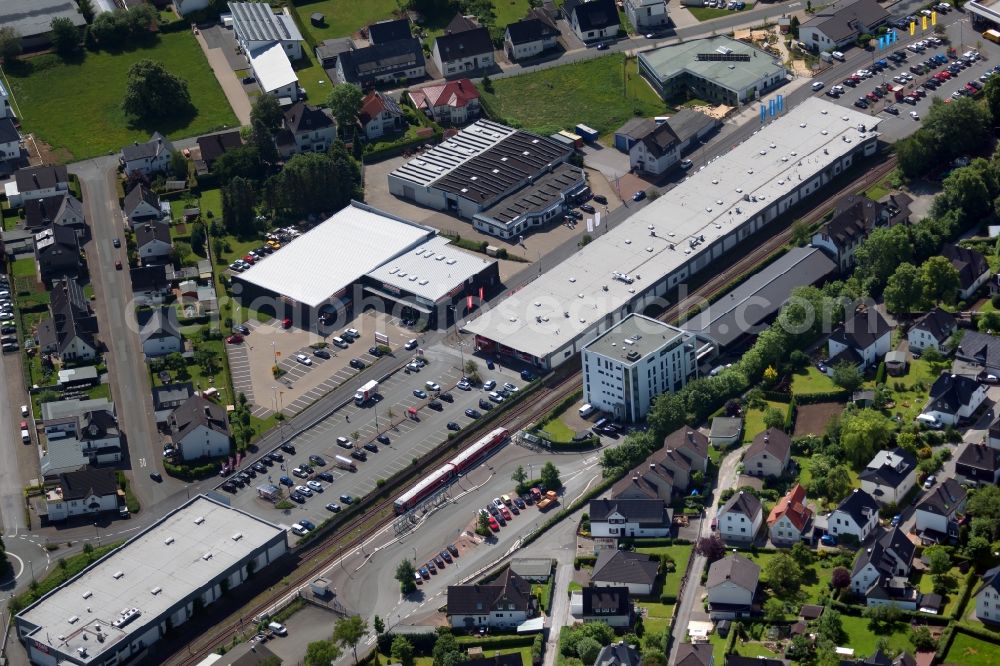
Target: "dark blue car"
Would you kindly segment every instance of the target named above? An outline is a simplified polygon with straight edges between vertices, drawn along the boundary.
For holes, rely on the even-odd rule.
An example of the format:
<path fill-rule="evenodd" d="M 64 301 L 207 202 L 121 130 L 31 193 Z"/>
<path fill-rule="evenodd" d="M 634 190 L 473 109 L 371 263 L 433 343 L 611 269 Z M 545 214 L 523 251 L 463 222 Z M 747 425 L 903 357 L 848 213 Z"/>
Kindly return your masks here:
<path fill-rule="evenodd" d="M 291 487 L 295 485 L 293 480 L 289 477 L 285 476 L 280 476 L 279 482 L 284 485 Z"/>

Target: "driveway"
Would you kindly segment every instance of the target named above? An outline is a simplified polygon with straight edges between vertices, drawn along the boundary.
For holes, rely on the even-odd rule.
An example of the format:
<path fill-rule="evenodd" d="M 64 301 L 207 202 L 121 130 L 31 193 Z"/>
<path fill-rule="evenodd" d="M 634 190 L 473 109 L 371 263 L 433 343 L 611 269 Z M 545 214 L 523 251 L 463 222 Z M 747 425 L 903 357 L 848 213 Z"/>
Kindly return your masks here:
<path fill-rule="evenodd" d="M 573 563 L 561 563 L 557 566 L 555 583 L 552 592 L 553 596 L 548 638 L 545 650 L 544 666 L 554 666 L 559 649 L 559 639 L 561 628 L 569 622 L 569 600 L 568 587 L 573 575 Z"/>
<path fill-rule="evenodd" d="M 613 147 L 604 146 L 598 143 L 586 146 L 582 149 L 585 166 L 600 171 L 609 181 L 613 181 L 617 178 L 629 172 L 630 168 L 629 156 Z"/>
<path fill-rule="evenodd" d="M 242 84 L 237 78 L 225 51 L 221 48 L 210 48 L 198 30 L 195 36 L 205 55 L 229 103 L 241 125 L 250 125 L 250 118 L 251 104 Z"/>

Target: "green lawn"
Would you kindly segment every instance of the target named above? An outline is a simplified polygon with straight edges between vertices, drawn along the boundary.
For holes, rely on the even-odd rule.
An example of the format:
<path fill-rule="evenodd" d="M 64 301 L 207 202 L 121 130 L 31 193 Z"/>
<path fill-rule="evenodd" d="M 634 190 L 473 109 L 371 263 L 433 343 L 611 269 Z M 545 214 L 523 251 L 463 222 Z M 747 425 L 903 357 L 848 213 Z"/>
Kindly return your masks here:
<path fill-rule="evenodd" d="M 635 59 L 630 59 L 624 68 L 625 56 L 615 54 L 586 61 L 552 68 L 528 74 L 493 81 L 494 93 L 480 91 L 487 104 L 502 117 L 519 123 L 526 128 L 541 134 L 549 134 L 574 127 L 578 123 L 584 123 L 595 129 L 602 135 L 608 135 L 628 120 L 636 116 L 648 117 L 672 112 L 637 72 Z M 623 68 L 627 77 L 627 84 L 623 84 Z"/>
<path fill-rule="evenodd" d="M 639 601 L 638 605 L 646 611 L 643 621 L 643 627 L 645 632 L 662 633 L 668 628 L 674 612 L 675 604 L 666 604 L 655 602 L 649 602 Z"/>
<path fill-rule="evenodd" d="M 11 272 L 14 277 L 34 277 L 36 274 L 36 267 L 34 259 L 29 258 L 15 260 L 11 265 Z"/>
<path fill-rule="evenodd" d="M 768 400 L 763 410 L 751 409 L 746 410 L 743 441 L 747 443 L 753 440 L 756 435 L 762 432 L 766 429 L 763 419 L 765 410 L 769 407 L 774 407 L 780 410 L 784 416 L 788 408 L 787 404 Z"/>
<path fill-rule="evenodd" d="M 948 572 L 957 583 L 956 587 L 945 596 L 946 603 L 941 615 L 946 616 L 951 616 L 963 594 L 963 586 L 964 576 L 957 567 L 952 567 L 952 569 Z M 916 579 L 915 585 L 921 593 L 926 594 L 933 592 L 933 577 L 928 573 L 921 573 Z"/>
<path fill-rule="evenodd" d="M 33 132 L 59 152 L 64 161 L 78 160 L 119 150 L 122 146 L 135 141 L 145 141 L 155 129 L 171 137 L 187 137 L 238 123 L 200 48 L 189 31 L 160 34 L 154 45 L 117 54 L 104 52 L 88 53 L 78 62 L 66 63 L 54 55 L 44 55 L 22 61 L 4 69 L 22 115 L 24 132 Z M 178 117 L 142 127 L 130 128 L 120 106 L 124 93 L 127 69 L 136 61 L 148 58 L 162 63 L 171 71 L 187 80 L 195 111 L 190 117 Z"/>
<path fill-rule="evenodd" d="M 861 617 L 855 617 L 841 614 L 842 624 L 848 638 L 840 644 L 854 648 L 856 656 L 863 657 L 871 656 L 876 651 L 876 642 L 879 638 L 886 637 L 889 643 L 889 647 L 899 651 L 912 649 L 912 645 L 909 640 L 909 633 L 905 623 L 899 622 L 891 634 L 877 634 L 870 629 L 868 619 Z M 951 662 L 967 664 L 969 662 Z"/>
<path fill-rule="evenodd" d="M 315 37 L 317 42 L 334 37 L 350 36 L 361 28 L 377 21 L 391 18 L 400 5 L 394 0 L 367 0 L 363 2 L 346 2 L 342 0 L 320 0 L 312 3 L 307 0 L 294 0 L 294 8 L 300 19 L 300 25 Z M 323 13 L 325 21 L 322 27 L 312 25 L 309 18 L 313 12 Z"/>
<path fill-rule="evenodd" d="M 303 58 L 292 64 L 301 85 L 307 92 L 307 97 L 312 104 L 325 104 L 332 87 L 328 76 L 325 71 L 314 58 L 308 49 L 303 49 Z"/>
<path fill-rule="evenodd" d="M 686 7 L 698 21 L 706 21 L 740 12 L 738 12 L 724 8 L 700 7 Z M 751 2 L 741 11 L 746 11 L 753 8 L 753 3 Z"/>
<path fill-rule="evenodd" d="M 944 663 L 957 664 L 964 666 L 992 666 L 996 661 L 1000 649 L 995 645 L 964 633 L 957 633 L 948 652 L 945 656 Z"/>
<path fill-rule="evenodd" d="M 553 441 L 568 442 L 572 440 L 575 434 L 562 420 L 556 418 L 547 423 L 543 429 L 543 432 L 547 433 Z"/>
<path fill-rule="evenodd" d="M 720 665 L 725 663 L 725 646 L 728 639 L 722 637 L 714 630 L 709 636 L 709 641 L 713 648 L 714 664 Z"/>
<path fill-rule="evenodd" d="M 826 393 L 836 391 L 840 389 L 829 376 L 821 372 L 814 366 L 810 366 L 804 370 L 793 373 L 792 390 L 793 395 L 806 395 L 820 393 Z"/>
<path fill-rule="evenodd" d="M 505 26 L 523 19 L 531 8 L 531 3 L 527 0 L 494 0 L 494 15 L 498 26 Z"/>
<path fill-rule="evenodd" d="M 912 421 L 922 410 L 928 399 L 928 392 L 930 387 L 942 370 L 948 367 L 948 363 L 932 364 L 922 359 L 912 359 L 906 375 L 899 377 L 887 377 L 886 385 L 890 391 L 895 405 L 890 411 L 891 416 L 899 415 L 904 423 Z"/>
<path fill-rule="evenodd" d="M 679 591 L 680 584 L 685 572 L 693 546 L 689 544 L 680 544 L 669 546 L 647 547 L 637 546 L 636 552 L 659 556 L 663 554 L 668 554 L 676 564 L 676 570 L 666 574 L 660 594 L 670 594 L 676 596 Z"/>

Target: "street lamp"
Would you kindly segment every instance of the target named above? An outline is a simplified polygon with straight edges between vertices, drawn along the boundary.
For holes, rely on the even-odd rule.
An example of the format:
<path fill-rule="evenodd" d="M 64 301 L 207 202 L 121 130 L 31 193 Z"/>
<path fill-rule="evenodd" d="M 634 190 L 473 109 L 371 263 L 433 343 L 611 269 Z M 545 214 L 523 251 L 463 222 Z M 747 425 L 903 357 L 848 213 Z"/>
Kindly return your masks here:
<path fill-rule="evenodd" d="M 94 523 L 94 524 L 98 547 L 100 547 L 100 541 L 99 526 L 97 522 Z"/>

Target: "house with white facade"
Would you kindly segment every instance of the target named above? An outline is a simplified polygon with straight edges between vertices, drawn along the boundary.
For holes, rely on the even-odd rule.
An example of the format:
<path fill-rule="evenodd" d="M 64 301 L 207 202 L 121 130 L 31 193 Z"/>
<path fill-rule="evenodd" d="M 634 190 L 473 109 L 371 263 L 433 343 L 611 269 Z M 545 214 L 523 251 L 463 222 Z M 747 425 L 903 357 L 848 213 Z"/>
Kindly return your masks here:
<path fill-rule="evenodd" d="M 447 592 L 447 614 L 452 627 L 462 629 L 482 628 L 503 629 L 513 629 L 537 613 L 535 598 L 531 594 L 530 584 L 508 568 L 498 579 L 486 584 L 449 585 Z"/>
<path fill-rule="evenodd" d="M 146 265 L 165 262 L 169 258 L 173 248 L 172 243 L 169 224 L 165 221 L 155 220 L 138 225 L 135 229 L 135 238 L 138 255 L 142 263 Z"/>
<path fill-rule="evenodd" d="M 371 91 L 364 98 L 358 116 L 358 123 L 364 136 L 370 141 L 374 141 L 386 135 L 401 131 L 406 127 L 404 114 L 398 103 L 390 96 L 377 91 Z"/>
<path fill-rule="evenodd" d="M 838 200 L 833 217 L 821 226 L 812 237 L 810 244 L 821 249 L 836 262 L 841 272 L 846 272 L 853 268 L 855 261 L 854 255 L 857 248 L 874 228 L 889 223 L 892 216 L 888 205 L 876 202 L 864 196 L 851 194 Z"/>
<path fill-rule="evenodd" d="M 45 489 L 45 506 L 49 522 L 59 522 L 75 516 L 96 515 L 104 512 L 119 511 L 119 491 L 115 473 L 110 470 L 91 469 L 60 474 L 56 483 Z"/>
<path fill-rule="evenodd" d="M 81 459 L 88 465 L 110 465 L 121 462 L 123 458 L 121 433 L 116 417 L 114 404 L 105 399 L 80 401 L 62 401 L 58 415 L 44 419 L 42 426 L 46 442 L 46 449 L 41 461 L 42 476 L 49 477 L 64 471 L 62 465 L 71 460 Z"/>
<path fill-rule="evenodd" d="M 969 299 L 988 282 L 992 274 L 987 260 L 983 254 L 976 250 L 952 244 L 946 244 L 941 251 L 941 255 L 948 259 L 956 270 L 959 278 L 959 286 L 958 299 L 963 301 Z"/>
<path fill-rule="evenodd" d="M 280 155 L 286 159 L 292 155 L 305 152 L 315 152 L 326 153 L 337 139 L 337 127 L 336 122 L 327 110 L 309 105 L 300 101 L 287 108 L 284 113 L 283 126 L 275 135 L 275 141 Z"/>
<path fill-rule="evenodd" d="M 669 26 L 670 22 L 666 0 L 625 0 L 624 5 L 625 13 L 629 21 L 637 30 L 642 31 L 662 29 Z"/>
<path fill-rule="evenodd" d="M 785 474 L 791 459 L 791 440 L 788 435 L 778 428 L 769 428 L 754 437 L 743 458 L 744 472 L 751 476 L 778 478 Z"/>
<path fill-rule="evenodd" d="M 932 416 L 942 423 L 952 425 L 956 425 L 972 418 L 987 396 L 987 386 L 970 377 L 943 372 L 931 387 L 929 392 L 930 398 L 922 413 Z"/>
<path fill-rule="evenodd" d="M 983 576 L 979 585 L 974 594 L 976 602 L 975 612 L 977 619 L 983 622 L 1000 623 L 1000 565 L 987 571 Z"/>
<path fill-rule="evenodd" d="M 762 504 L 759 498 L 750 493 L 740 490 L 733 494 L 731 498 L 719 509 L 717 516 L 717 529 L 724 542 L 728 544 L 741 544 L 745 545 L 753 542 L 760 530 L 763 520 Z"/>
<path fill-rule="evenodd" d="M 159 196 L 143 183 L 136 183 L 124 197 L 123 206 L 124 213 L 130 227 L 134 229 L 144 224 L 161 220 L 163 216 Z"/>
<path fill-rule="evenodd" d="M 600 411 L 613 415 L 616 420 L 631 422 L 643 419 L 647 414 L 653 399 L 662 393 L 678 391 L 695 374 L 697 367 L 696 354 L 699 344 L 695 335 L 681 329 L 639 314 L 632 314 L 583 347 L 582 360 L 584 372 L 584 401 Z M 634 280 L 631 276 L 625 275 L 623 279 Z"/>
<path fill-rule="evenodd" d="M 600 622 L 618 630 L 626 629 L 631 627 L 635 615 L 628 588 L 623 586 L 616 587 L 594 586 L 584 587 L 579 593 L 572 594 L 570 605 L 570 611 L 573 616 L 583 622 Z"/>
<path fill-rule="evenodd" d="M 591 585 L 605 587 L 613 587 L 617 586 L 626 587 L 630 594 L 641 595 L 648 595 L 652 593 L 659 570 L 659 560 L 651 555 L 620 550 L 607 549 L 599 551 L 591 576 Z"/>
<path fill-rule="evenodd" d="M 82 202 L 70 193 L 60 193 L 55 195 L 44 197 L 23 200 L 24 222 L 25 230 L 37 233 L 52 226 L 68 227 L 74 230 L 81 242 L 86 238 L 87 232 L 86 220 Z"/>
<path fill-rule="evenodd" d="M 918 600 L 914 590 L 905 581 L 909 575 L 916 547 L 903 531 L 896 527 L 885 532 L 860 553 L 854 564 L 851 575 L 850 589 L 856 595 L 865 599 L 868 606 L 885 605 L 895 605 L 906 610 L 914 610 Z"/>
<path fill-rule="evenodd" d="M 180 353 L 183 349 L 183 339 L 176 320 L 176 313 L 174 309 L 168 306 L 162 306 L 149 311 L 139 311 L 137 316 L 139 328 L 139 336 L 146 359 L 165 356 L 174 353 Z"/>
<path fill-rule="evenodd" d="M 547 17 L 542 10 L 535 15 L 507 25 L 504 37 L 504 50 L 507 57 L 512 63 L 536 57 L 558 46 L 559 30 Z"/>
<path fill-rule="evenodd" d="M 835 536 L 851 535 L 857 538 L 859 543 L 864 543 L 874 528 L 878 525 L 879 513 L 879 507 L 876 501 L 865 491 L 855 488 L 838 506 L 829 516 L 827 532 Z"/>
<path fill-rule="evenodd" d="M 432 59 L 443 77 L 463 76 L 473 72 L 492 69 L 495 65 L 495 57 L 493 45 L 488 28 L 478 26 L 459 14 L 447 27 L 444 34 L 436 38 L 432 52 Z"/>
<path fill-rule="evenodd" d="M 0 116 L 0 162 L 15 161 L 21 157 L 21 137 L 19 132 L 14 124 L 12 119 L 8 117 Z M 3 172 L 7 173 L 7 167 L 5 167 Z"/>
<path fill-rule="evenodd" d="M 163 264 L 138 267 L 130 269 L 130 279 L 134 301 L 137 306 L 153 307 L 163 304 L 170 294 L 170 284 L 166 277 L 166 269 Z"/>
<path fill-rule="evenodd" d="M 972 442 L 963 444 L 959 451 L 955 461 L 955 473 L 957 477 L 967 483 L 978 485 L 983 484 L 995 484 L 1000 483 L 1000 451 L 989 446 Z"/>
<path fill-rule="evenodd" d="M 813 512 L 806 504 L 806 489 L 797 482 L 775 505 L 768 515 L 767 522 L 771 542 L 777 546 L 791 546 L 806 539 L 811 532 Z"/>
<path fill-rule="evenodd" d="M 910 350 L 919 352 L 928 349 L 943 350 L 945 343 L 957 329 L 957 323 L 954 316 L 938 307 L 934 307 L 916 320 L 907 333 L 907 338 Z"/>
<path fill-rule="evenodd" d="M 22 168 L 15 172 L 13 179 L 4 184 L 4 189 L 9 205 L 13 208 L 19 208 L 25 200 L 49 197 L 69 192 L 69 178 L 67 169 L 64 165 L 53 166 L 43 165 Z"/>
<path fill-rule="evenodd" d="M 860 474 L 859 478 L 862 490 L 870 495 L 880 504 L 899 504 L 915 484 L 917 463 L 915 456 L 904 449 L 898 447 L 891 451 L 885 450 L 879 451 Z"/>
<path fill-rule="evenodd" d="M 0 82 L 0 117 L 4 118 L 16 116 L 15 115 L 10 103 L 10 96 L 3 82 Z"/>
<path fill-rule="evenodd" d="M 799 38 L 810 50 L 830 52 L 843 48 L 852 43 L 862 34 L 874 34 L 876 29 L 888 21 L 890 13 L 874 0 L 844 0 L 818 10 L 812 14 L 808 21 L 803 22 L 799 29 Z"/>
<path fill-rule="evenodd" d="M 35 332 L 39 351 L 44 354 L 52 354 L 64 362 L 93 360 L 97 355 L 100 345 L 96 337 L 98 329 L 97 318 L 93 312 L 81 286 L 75 278 L 53 280 L 50 295 L 50 316 L 40 321 Z"/>
<path fill-rule="evenodd" d="M 960 341 L 955 348 L 955 358 L 980 368 L 980 372 L 1000 377 L 1000 337 L 970 329 L 964 330 Z"/>
<path fill-rule="evenodd" d="M 749 559 L 739 554 L 732 554 L 714 562 L 709 568 L 706 585 L 710 616 L 712 620 L 734 619 L 751 616 L 760 576 L 760 567 Z"/>
<path fill-rule="evenodd" d="M 862 372 L 877 365 L 879 361 L 889 351 L 892 329 L 875 307 L 870 309 L 858 309 L 841 325 L 832 333 L 828 341 L 828 349 L 827 374 L 832 375 L 835 366 L 843 361 L 859 368 Z"/>
<path fill-rule="evenodd" d="M 592 0 L 585 2 L 578 0 L 567 0 L 563 6 L 563 10 L 571 27 L 579 38 L 586 43 L 616 38 L 620 30 L 620 20 L 617 8 L 613 0 Z"/>
<path fill-rule="evenodd" d="M 169 418 L 169 426 L 174 447 L 180 450 L 182 459 L 188 461 L 225 456 L 230 453 L 230 436 L 225 408 L 198 395 L 193 395 L 176 408 Z"/>
<path fill-rule="evenodd" d="M 914 515 L 916 532 L 925 544 L 936 543 L 947 543 L 957 541 L 959 534 L 960 520 L 964 514 L 967 496 L 966 489 L 954 479 L 948 477 L 927 493 L 916 506 Z"/>
<path fill-rule="evenodd" d="M 278 44 L 288 60 L 295 61 L 302 57 L 301 45 L 303 37 L 291 16 L 283 12 L 275 13 L 268 3 L 252 2 L 229 2 L 228 6 L 233 18 L 233 33 L 244 54 L 272 44 Z"/>
<path fill-rule="evenodd" d="M 158 132 L 154 132 L 150 139 L 144 143 L 135 142 L 131 145 L 123 147 L 120 154 L 120 162 L 127 177 L 138 175 L 149 177 L 159 173 L 164 173 L 168 171 L 174 149 L 172 143 Z"/>
<path fill-rule="evenodd" d="M 409 91 L 408 95 L 414 107 L 438 122 L 458 126 L 479 117 L 481 111 L 479 91 L 469 78 L 462 78 L 439 84 L 429 85 Z"/>
<path fill-rule="evenodd" d="M 665 537 L 670 535 L 671 521 L 671 512 L 662 499 L 594 499 L 589 502 L 589 513 L 591 521 L 591 532 L 594 537 Z"/>

